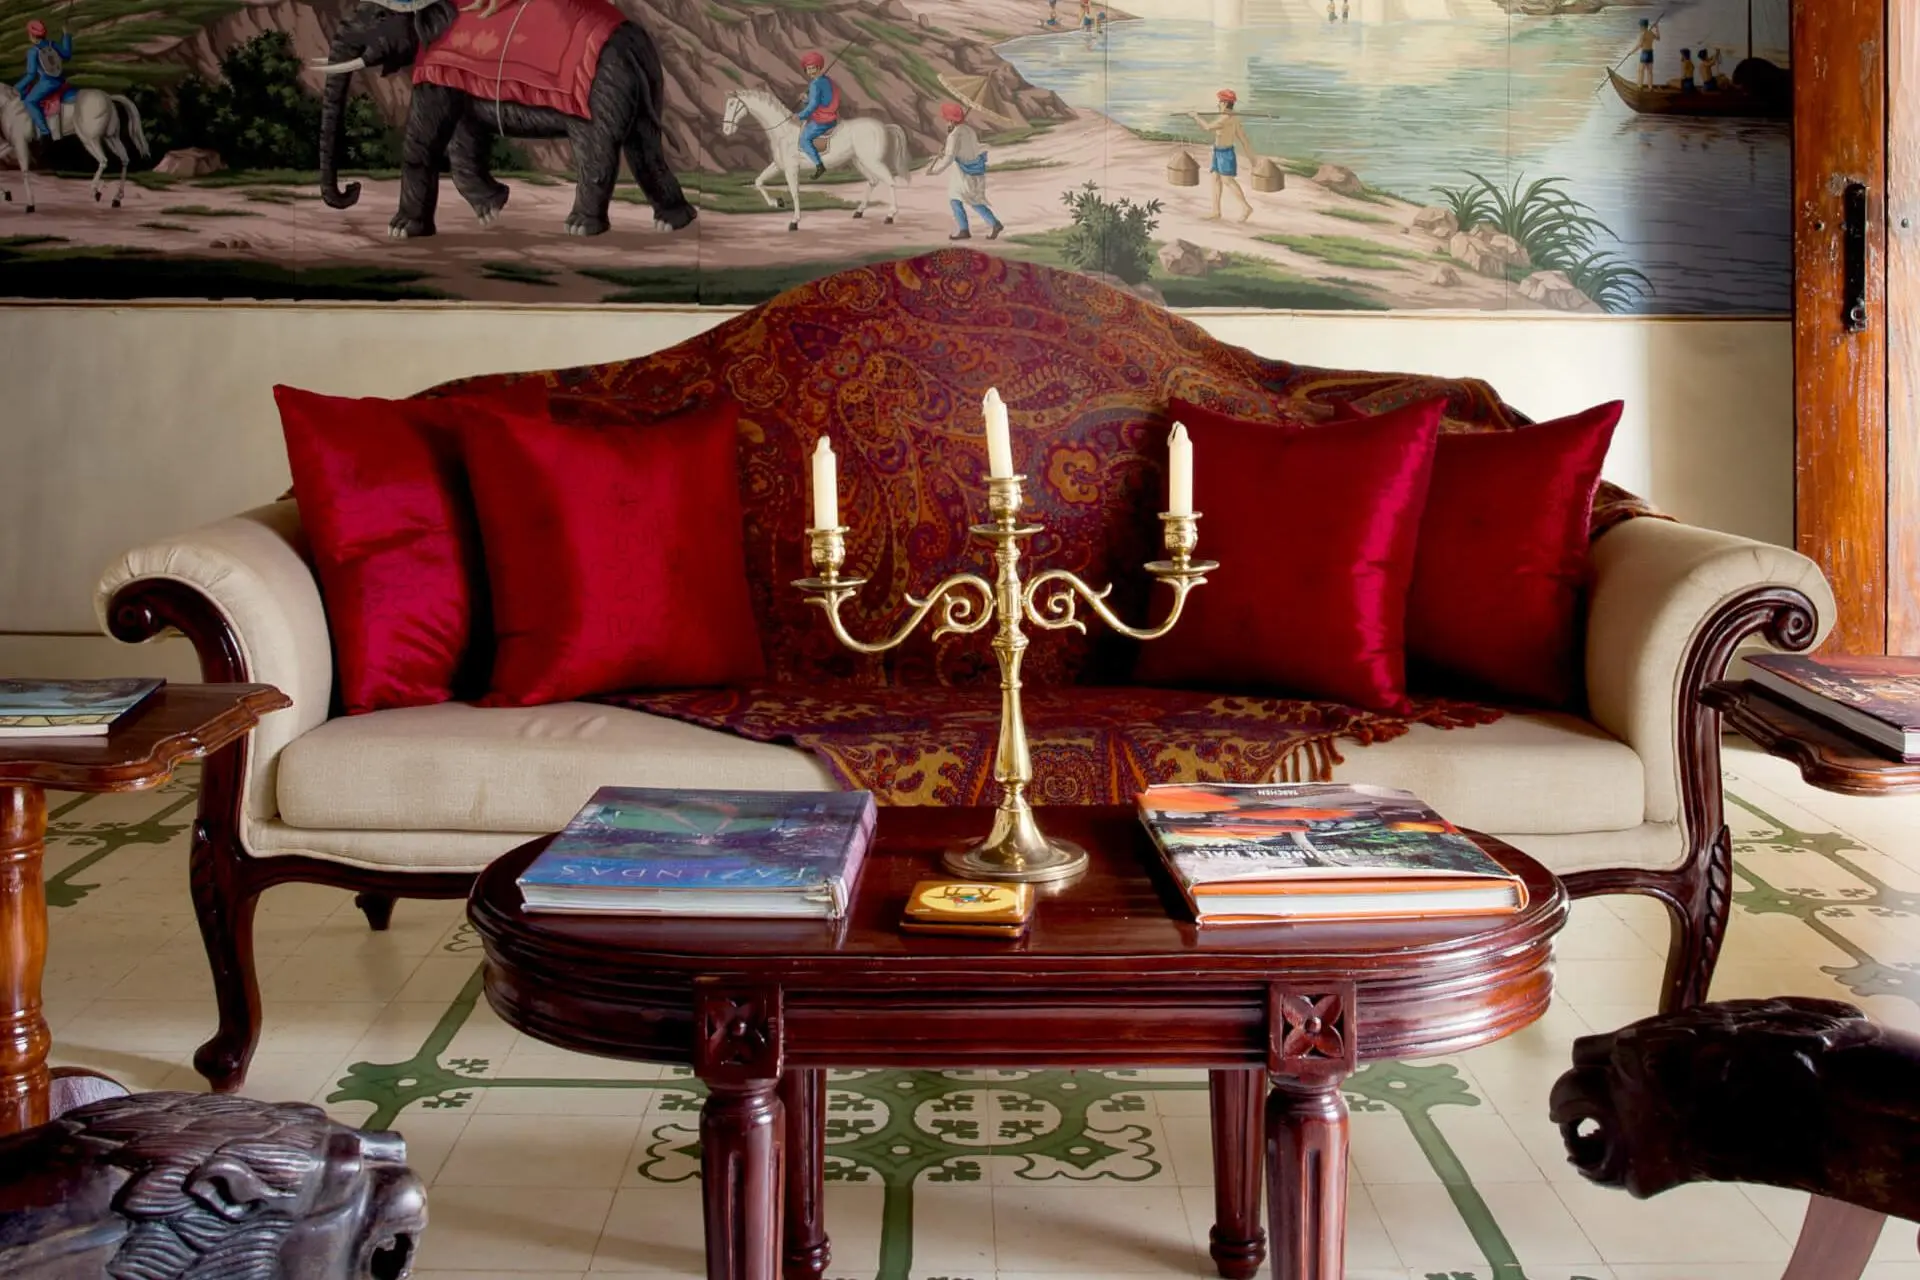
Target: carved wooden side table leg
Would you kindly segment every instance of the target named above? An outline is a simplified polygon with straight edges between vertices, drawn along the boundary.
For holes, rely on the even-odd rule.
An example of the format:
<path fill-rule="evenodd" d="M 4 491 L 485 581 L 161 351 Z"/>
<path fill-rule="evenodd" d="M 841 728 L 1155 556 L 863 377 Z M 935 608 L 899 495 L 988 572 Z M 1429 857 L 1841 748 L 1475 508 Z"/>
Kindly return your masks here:
<path fill-rule="evenodd" d="M 1213 1070 L 1209 1074 L 1210 1104 L 1215 1185 L 1216 1217 L 1210 1232 L 1210 1251 L 1219 1275 L 1227 1280 L 1252 1280 L 1266 1255 L 1266 1235 L 1261 1225 L 1262 1141 L 1267 1073 L 1258 1068 Z"/>
<path fill-rule="evenodd" d="M 47 917 L 42 865 L 46 819 L 44 791 L 37 785 L 0 786 L 0 1136 L 48 1122 L 50 1077 L 46 1061 L 52 1038 L 42 1012 L 41 986 L 47 948 Z"/>
<path fill-rule="evenodd" d="M 1276 1077 L 1267 1107 L 1268 1183 L 1271 1255 L 1275 1280 L 1340 1280 L 1343 1274 L 1348 1129 L 1348 1115 L 1339 1080 L 1304 1082 Z"/>
<path fill-rule="evenodd" d="M 819 1280 L 826 1272 L 832 1255 L 824 1222 L 824 1135 L 826 1102 L 825 1071 L 817 1069 L 790 1069 L 782 1074 L 779 1093 L 785 1116 L 785 1177 L 784 1280 Z"/>

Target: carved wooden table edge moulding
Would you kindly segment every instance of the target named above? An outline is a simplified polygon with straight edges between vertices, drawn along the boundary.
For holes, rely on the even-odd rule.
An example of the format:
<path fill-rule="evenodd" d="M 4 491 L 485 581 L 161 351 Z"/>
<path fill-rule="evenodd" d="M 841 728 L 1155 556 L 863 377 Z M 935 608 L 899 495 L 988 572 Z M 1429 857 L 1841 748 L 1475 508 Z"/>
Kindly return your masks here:
<path fill-rule="evenodd" d="M 47 821 L 45 793 L 48 789 L 95 793 L 148 791 L 170 780 L 176 767 L 239 744 L 264 714 L 292 705 L 278 689 L 260 684 L 166 684 L 101 736 L 0 738 L 0 1137 L 49 1121 L 53 1078 L 46 1063 L 52 1040 L 41 1006 L 48 931 L 43 865 Z"/>
<path fill-rule="evenodd" d="M 501 857 L 476 882 L 469 913 L 485 945 L 485 995 L 497 1014 L 524 1033 L 565 1048 L 632 1060 L 690 1064 L 709 1091 L 700 1120 L 708 1276 L 714 1280 L 812 1280 L 825 1274 L 830 1252 L 821 1216 L 825 1075 L 828 1068 L 1208 1068 L 1217 1200 L 1210 1252 L 1223 1277 L 1252 1277 L 1269 1250 L 1260 1222 L 1263 1139 L 1274 1274 L 1287 1280 L 1337 1280 L 1342 1275 L 1348 1132 L 1342 1084 L 1362 1061 L 1454 1053 L 1513 1033 L 1544 1013 L 1552 992 L 1551 942 L 1567 916 L 1567 894 L 1558 880 L 1526 856 L 1489 837 L 1475 838 L 1527 881 L 1529 904 L 1517 915 L 1469 920 L 1230 926 L 1200 931 L 1186 916 L 1131 806 L 1047 809 L 1046 824 L 1090 851 L 1086 876 L 1045 894 L 1028 937 L 1013 943 L 900 933 L 896 923 L 910 887 L 987 817 L 987 809 L 884 808 L 848 919 L 837 924 L 524 913 L 514 879 L 552 837 L 543 837 Z"/>

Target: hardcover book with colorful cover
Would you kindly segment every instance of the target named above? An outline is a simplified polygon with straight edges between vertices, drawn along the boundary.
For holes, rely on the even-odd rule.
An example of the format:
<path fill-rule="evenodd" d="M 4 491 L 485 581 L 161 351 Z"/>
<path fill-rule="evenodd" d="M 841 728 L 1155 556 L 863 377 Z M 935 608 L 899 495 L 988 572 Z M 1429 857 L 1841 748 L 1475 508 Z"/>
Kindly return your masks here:
<path fill-rule="evenodd" d="M 1754 683 L 1783 700 L 1889 751 L 1906 762 L 1920 761 L 1920 658 L 1870 655 L 1837 655 L 1820 659 L 1793 655 L 1764 655 L 1747 659 Z"/>
<path fill-rule="evenodd" d="M 873 832 L 876 805 L 870 792 L 752 792 L 604 787 L 518 878 L 528 910 L 604 911 L 651 914 L 838 918 L 844 914 Z"/>
<path fill-rule="evenodd" d="M 94 736 L 107 734 L 114 722 L 161 687 L 165 681 L 154 677 L 54 681 L 48 680 L 0 679 L 0 737 Z"/>
<path fill-rule="evenodd" d="M 1525 902 L 1525 885 L 1455 827 L 1408 792 L 1363 784 L 1313 783 L 1305 784 L 1180 784 L 1149 787 L 1137 800 L 1145 823 L 1197 920 L 1202 924 L 1494 914 L 1518 910 Z"/>

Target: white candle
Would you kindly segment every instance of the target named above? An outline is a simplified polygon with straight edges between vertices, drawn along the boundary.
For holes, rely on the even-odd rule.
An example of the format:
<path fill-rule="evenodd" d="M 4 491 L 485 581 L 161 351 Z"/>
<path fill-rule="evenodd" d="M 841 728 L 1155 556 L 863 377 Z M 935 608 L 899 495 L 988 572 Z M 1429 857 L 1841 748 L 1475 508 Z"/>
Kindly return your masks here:
<path fill-rule="evenodd" d="M 1014 475 L 1007 410 L 995 387 L 985 394 L 983 406 L 989 462 L 989 475 L 994 478 L 1006 478 Z"/>
<path fill-rule="evenodd" d="M 1176 422 L 1169 437 L 1169 484 L 1168 513 L 1177 516 L 1192 515 L 1192 442 L 1183 424 Z"/>
<path fill-rule="evenodd" d="M 821 437 L 811 458 L 812 503 L 815 528 L 829 529 L 839 527 L 837 495 L 837 460 L 828 437 Z"/>

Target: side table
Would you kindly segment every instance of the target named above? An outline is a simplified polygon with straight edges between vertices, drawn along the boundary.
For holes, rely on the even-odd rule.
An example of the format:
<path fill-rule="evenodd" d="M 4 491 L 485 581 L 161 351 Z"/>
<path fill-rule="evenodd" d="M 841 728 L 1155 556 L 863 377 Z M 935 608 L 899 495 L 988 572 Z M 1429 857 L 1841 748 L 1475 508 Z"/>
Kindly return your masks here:
<path fill-rule="evenodd" d="M 272 686 L 252 684 L 199 685 L 166 685 L 125 716 L 107 735 L 0 739 L 0 1136 L 45 1123 L 50 1117 L 51 1076 L 46 1061 L 52 1041 L 42 1011 L 41 987 L 46 958 L 47 914 L 43 872 L 47 788 L 97 793 L 147 790 L 165 783 L 179 764 L 196 760 L 239 742 L 263 714 L 292 705 L 287 697 Z"/>

